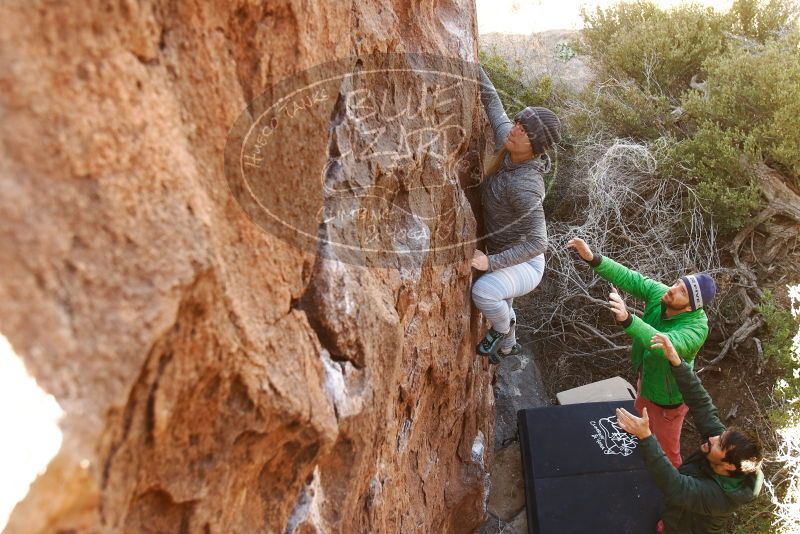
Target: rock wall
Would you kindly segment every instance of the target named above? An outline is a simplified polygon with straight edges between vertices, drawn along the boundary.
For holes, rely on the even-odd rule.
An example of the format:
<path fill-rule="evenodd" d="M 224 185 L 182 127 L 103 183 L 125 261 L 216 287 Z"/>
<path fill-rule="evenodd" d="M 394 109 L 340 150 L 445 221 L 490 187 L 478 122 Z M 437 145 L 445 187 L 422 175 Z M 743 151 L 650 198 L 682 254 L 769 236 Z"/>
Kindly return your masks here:
<path fill-rule="evenodd" d="M 424 256 L 410 269 L 401 262 L 368 268 L 300 247 L 263 230 L 247 216 L 226 183 L 223 157 L 228 131 L 250 101 L 274 83 L 325 61 L 380 52 L 423 52 L 473 61 L 477 50 L 473 1 L 424 0 L 413 7 L 400 0 L 372 0 L 367 2 L 247 1 L 174 2 L 141 0 L 58 2 L 9 0 L 0 4 L 0 189 L 0 252 L 3 262 L 0 284 L 0 329 L 44 389 L 56 396 L 65 412 L 63 449 L 15 510 L 5 532 L 470 532 L 483 519 L 493 403 L 488 365 L 472 354 L 481 327 L 469 298 L 471 272 L 467 259 L 442 263 Z M 474 91 L 465 89 L 454 104 L 471 144 L 452 157 L 471 156 L 479 145 L 482 113 Z M 328 153 L 297 159 L 275 188 L 290 188 L 312 179 Z M 448 202 L 461 209 L 453 232 L 474 236 L 476 223 L 462 186 Z M 410 159 L 401 166 L 423 184 L 435 172 L 430 162 Z M 296 150 L 304 132 L 302 124 L 284 146 Z M 375 180 L 381 170 L 370 167 L 358 179 Z"/>

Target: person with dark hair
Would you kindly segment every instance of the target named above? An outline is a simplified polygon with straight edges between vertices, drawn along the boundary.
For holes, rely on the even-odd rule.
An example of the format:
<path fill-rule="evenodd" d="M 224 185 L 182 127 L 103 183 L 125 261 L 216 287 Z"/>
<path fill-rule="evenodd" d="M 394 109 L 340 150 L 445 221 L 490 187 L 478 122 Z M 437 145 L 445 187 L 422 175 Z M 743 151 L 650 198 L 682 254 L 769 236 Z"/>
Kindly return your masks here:
<path fill-rule="evenodd" d="M 528 293 L 537 287 L 544 273 L 544 253 L 548 244 L 544 212 L 542 205 L 545 195 L 543 175 L 551 170 L 551 161 L 545 152 L 561 139 L 561 122 L 551 110 L 541 107 L 527 107 L 515 115 L 513 123 L 508 117 L 492 83 L 481 67 L 481 100 L 494 132 L 496 152 L 486 165 L 480 192 L 488 255 L 476 248 L 471 265 L 479 271 L 488 271 L 473 284 L 472 293 L 473 301 L 491 325 L 486 335 L 476 348 L 478 354 L 488 357 L 494 363 L 499 363 L 501 357 L 519 352 L 521 348 L 516 342 L 513 299 Z"/>
<path fill-rule="evenodd" d="M 606 257 L 594 253 L 582 239 L 575 238 L 569 241 L 567 246 L 576 250 L 582 259 L 590 265 L 597 274 L 626 292 L 645 301 L 645 308 L 641 318 L 629 313 L 619 294 L 614 290 L 610 295 L 610 305 L 616 319 L 632 339 L 631 362 L 634 370 L 639 376 L 635 406 L 640 412 L 646 406 L 650 414 L 649 422 L 652 431 L 675 468 L 681 465 L 680 438 L 683 421 L 688 410 L 666 362 L 658 352 L 649 349 L 651 337 L 658 333 L 666 334 L 690 367 L 708 335 L 708 320 L 703 308 L 712 300 L 716 291 L 714 280 L 706 273 L 688 274 L 679 278 L 672 286 L 650 279 Z"/>
<path fill-rule="evenodd" d="M 725 428 L 709 395 L 689 365 L 681 358 L 667 335 L 657 334 L 652 337 L 650 349 L 662 352 L 681 392 L 703 442 L 697 451 L 688 457 L 678 470 L 673 466 L 651 433 L 647 407 L 641 410 L 640 418 L 621 408 L 617 409 L 617 421 L 622 428 L 639 439 L 638 448 L 653 482 L 663 491 L 666 507 L 657 531 L 666 534 L 703 534 L 724 533 L 728 517 L 739 507 L 754 500 L 760 493 L 763 481 L 761 466 L 763 459 L 762 445 L 754 434 L 735 428 Z"/>

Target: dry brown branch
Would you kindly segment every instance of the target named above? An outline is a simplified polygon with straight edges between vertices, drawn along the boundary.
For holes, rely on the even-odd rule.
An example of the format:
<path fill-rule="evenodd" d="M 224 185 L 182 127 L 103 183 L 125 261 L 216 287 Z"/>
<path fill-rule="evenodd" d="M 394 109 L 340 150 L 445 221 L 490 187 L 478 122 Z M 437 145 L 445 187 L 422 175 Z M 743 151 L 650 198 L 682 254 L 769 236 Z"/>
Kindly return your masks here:
<path fill-rule="evenodd" d="M 707 86 L 706 82 L 699 82 L 697 73 L 692 76 L 689 84 L 692 89 L 695 89 L 700 91 L 704 94 L 704 98 L 708 99 L 709 94 L 709 90 Z"/>
<path fill-rule="evenodd" d="M 760 162 L 755 168 L 755 173 L 758 178 L 762 193 L 766 202 L 766 207 L 755 217 L 750 225 L 740 230 L 732 242 L 730 249 L 737 267 L 750 278 L 755 287 L 756 283 L 755 276 L 742 260 L 739 252 L 743 243 L 749 238 L 751 239 L 750 253 L 753 261 L 762 265 L 762 260 L 768 265 L 787 246 L 790 241 L 796 240 L 800 231 L 800 196 L 785 184 L 787 180 L 779 172 Z M 767 251 L 762 257 L 758 257 L 753 250 L 752 241 L 755 229 L 761 225 L 767 232 L 766 247 Z M 786 224 L 770 220 L 777 216 L 785 217 L 794 223 Z"/>
<path fill-rule="evenodd" d="M 726 340 L 721 344 L 723 348 L 718 356 L 708 363 L 705 367 L 715 365 L 721 361 L 726 355 L 730 349 L 740 344 L 751 336 L 763 325 L 763 321 L 760 316 L 754 316 L 749 318 Z M 698 371 L 699 375 L 704 369 Z"/>
<path fill-rule="evenodd" d="M 791 190 L 786 184 L 786 179 L 777 171 L 771 168 L 762 162 L 756 166 L 756 174 L 759 179 L 762 191 L 768 203 L 768 206 L 775 212 L 793 220 L 796 224 L 800 224 L 800 197 Z"/>
<path fill-rule="evenodd" d="M 603 333 L 597 329 L 585 323 L 577 323 L 575 326 L 580 329 L 584 329 L 590 337 L 604 342 L 615 350 L 622 350 L 625 348 L 618 345 L 612 341 Z"/>
<path fill-rule="evenodd" d="M 745 288 L 741 287 L 738 291 L 738 294 L 743 303 L 744 307 L 739 317 L 748 317 L 756 307 L 755 303 L 752 300 L 747 293 Z"/>
<path fill-rule="evenodd" d="M 774 266 L 770 265 L 778 255 L 784 254 L 789 247 L 789 241 L 797 240 L 800 235 L 800 226 L 795 224 L 791 225 L 783 224 L 775 222 L 767 222 L 765 225 L 768 235 L 767 241 L 765 245 L 767 252 L 759 259 L 768 264 L 767 271 L 771 270 Z"/>
<path fill-rule="evenodd" d="M 755 343 L 758 359 L 757 375 L 762 375 L 764 365 L 766 362 L 764 356 L 762 344 L 759 338 L 753 336 L 754 345 Z"/>

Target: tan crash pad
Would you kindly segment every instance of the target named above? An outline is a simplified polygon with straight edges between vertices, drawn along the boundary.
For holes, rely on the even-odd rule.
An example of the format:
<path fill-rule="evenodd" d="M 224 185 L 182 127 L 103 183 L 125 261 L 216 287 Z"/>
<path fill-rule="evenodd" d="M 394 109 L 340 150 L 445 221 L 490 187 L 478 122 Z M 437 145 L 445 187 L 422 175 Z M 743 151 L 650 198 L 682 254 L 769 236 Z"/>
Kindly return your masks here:
<path fill-rule="evenodd" d="M 592 402 L 603 402 L 629 400 L 635 399 L 636 390 L 631 384 L 621 377 L 614 377 L 557 393 L 557 401 L 562 405 Z"/>

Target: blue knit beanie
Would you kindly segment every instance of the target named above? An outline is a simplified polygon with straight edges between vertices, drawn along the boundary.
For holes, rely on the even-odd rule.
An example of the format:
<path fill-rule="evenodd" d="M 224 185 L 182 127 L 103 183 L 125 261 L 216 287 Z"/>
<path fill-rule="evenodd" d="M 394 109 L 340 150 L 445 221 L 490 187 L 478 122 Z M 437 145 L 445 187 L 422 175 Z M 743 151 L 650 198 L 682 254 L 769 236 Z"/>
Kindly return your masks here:
<path fill-rule="evenodd" d="M 687 275 L 680 278 L 686 286 L 688 292 L 691 309 L 695 310 L 704 306 L 710 303 L 716 293 L 716 286 L 712 277 L 705 273 L 699 273 L 692 275 Z"/>

